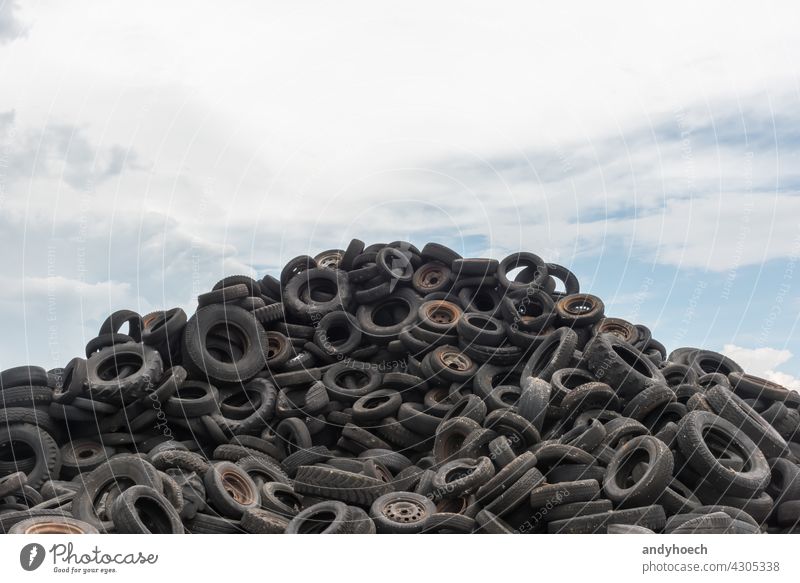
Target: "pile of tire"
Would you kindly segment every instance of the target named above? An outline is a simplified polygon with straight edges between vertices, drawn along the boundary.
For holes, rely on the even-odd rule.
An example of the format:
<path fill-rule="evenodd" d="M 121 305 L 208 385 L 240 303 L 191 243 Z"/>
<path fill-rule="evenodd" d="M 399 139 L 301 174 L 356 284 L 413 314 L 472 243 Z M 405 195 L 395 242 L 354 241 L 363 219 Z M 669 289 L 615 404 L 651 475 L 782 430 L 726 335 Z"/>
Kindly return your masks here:
<path fill-rule="evenodd" d="M 466 258 L 435 242 L 420 249 L 406 242 L 370 245 L 354 239 L 347 248 L 292 259 L 277 277 L 228 276 L 198 298 L 198 308 L 190 318 L 180 307 L 141 316 L 128 310 L 112 313 L 80 357 L 53 371 L 27 365 L 0 372 L 0 532 L 13 533 L 722 533 L 797 532 L 800 515 L 800 395 L 747 373 L 729 357 L 689 346 L 668 352 L 646 326 L 606 316 L 601 298 L 583 293 L 570 270 L 521 251 L 502 260 Z"/>

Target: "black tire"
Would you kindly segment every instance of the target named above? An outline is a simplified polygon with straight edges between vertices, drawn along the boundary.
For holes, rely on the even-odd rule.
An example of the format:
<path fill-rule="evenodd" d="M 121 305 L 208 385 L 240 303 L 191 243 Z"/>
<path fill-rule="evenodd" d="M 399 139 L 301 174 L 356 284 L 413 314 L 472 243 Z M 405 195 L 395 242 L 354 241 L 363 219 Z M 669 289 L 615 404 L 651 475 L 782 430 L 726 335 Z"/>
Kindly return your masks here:
<path fill-rule="evenodd" d="M 265 367 L 267 360 L 268 340 L 266 332 L 258 321 L 247 311 L 238 307 L 215 304 L 198 310 L 190 319 L 185 328 L 182 342 L 183 366 L 195 373 L 200 378 L 206 378 L 226 382 L 239 382 L 250 379 Z M 224 327 L 231 336 L 228 341 L 246 348 L 241 357 L 229 362 L 220 360 L 210 352 L 206 344 L 209 333 L 217 327 Z"/>
<path fill-rule="evenodd" d="M 641 526 L 625 524 L 609 524 L 606 530 L 607 534 L 655 534 L 654 531 L 648 528 Z"/>
<path fill-rule="evenodd" d="M 232 518 L 239 519 L 246 509 L 257 507 L 260 503 L 260 496 L 258 487 L 245 470 L 232 462 L 223 461 L 214 463 L 206 472 L 204 476 L 204 483 L 209 502 L 219 513 Z"/>
<path fill-rule="evenodd" d="M 784 501 L 795 500 L 800 500 L 800 467 L 796 464 L 788 460 L 781 458 L 769 459 L 771 474 L 771 480 L 766 492 L 774 498 L 776 505 Z"/>
<path fill-rule="evenodd" d="M 164 405 L 164 412 L 168 415 L 178 417 L 198 417 L 218 412 L 220 399 L 217 388 L 207 383 L 199 381 L 187 381 L 182 384 Z"/>
<path fill-rule="evenodd" d="M 559 291 L 553 291 L 552 295 L 556 298 L 571 294 L 576 294 L 580 292 L 580 286 L 577 277 L 567 268 L 558 264 L 552 263 L 546 263 L 549 276 L 563 282 L 565 288 L 563 292 Z"/>
<path fill-rule="evenodd" d="M 283 534 L 286 530 L 290 521 L 285 517 L 270 511 L 258 508 L 248 508 L 243 514 L 240 522 L 243 529 L 249 533 L 254 534 Z"/>
<path fill-rule="evenodd" d="M 47 407 L 52 401 L 52 390 L 46 386 L 17 386 L 0 390 L 0 408 L 15 407 L 29 408 L 38 407 Z"/>
<path fill-rule="evenodd" d="M 300 512 L 290 521 L 285 530 L 286 534 L 351 534 L 355 532 L 356 525 L 354 521 L 350 520 L 352 516 L 348 506 L 342 502 L 336 501 L 324 501 L 308 507 Z"/>
<path fill-rule="evenodd" d="M 61 467 L 61 453 L 55 440 L 50 434 L 39 427 L 24 422 L 0 428 L 0 443 L 8 444 L 13 453 L 15 443 L 22 443 L 33 452 L 35 462 L 32 468 L 27 472 L 27 484 L 37 490 L 45 481 L 58 478 Z"/>
<path fill-rule="evenodd" d="M 260 400 L 259 406 L 247 416 L 242 419 L 237 419 L 231 428 L 231 432 L 236 436 L 244 436 L 262 429 L 274 417 L 276 409 L 277 391 L 274 385 L 266 379 L 256 377 L 250 381 L 243 387 L 246 392 L 251 391 L 259 396 Z"/>
<path fill-rule="evenodd" d="M 600 483 L 596 480 L 590 479 L 570 482 L 565 482 L 554 484 L 546 484 L 533 489 L 530 493 L 529 503 L 532 508 L 536 509 L 556 506 L 568 503 L 578 503 L 587 502 L 596 499 L 600 493 Z"/>
<path fill-rule="evenodd" d="M 605 383 L 599 382 L 590 382 L 579 386 L 569 391 L 561 400 L 559 404 L 563 411 L 563 417 L 566 422 L 574 419 L 578 415 L 584 411 L 591 410 L 600 410 L 615 411 L 620 408 L 620 402 L 615 392 L 610 386 Z"/>
<path fill-rule="evenodd" d="M 475 431 L 481 429 L 480 425 L 472 419 L 461 417 L 456 417 L 440 424 L 436 432 L 432 454 L 438 463 L 442 463 L 460 457 L 467 438 Z"/>
<path fill-rule="evenodd" d="M 157 452 L 151 455 L 150 459 L 154 467 L 161 471 L 165 471 L 172 468 L 178 468 L 186 471 L 204 475 L 209 468 L 209 463 L 204 457 L 194 452 L 177 449 L 171 449 Z"/>
<path fill-rule="evenodd" d="M 503 467 L 514 460 L 517 456 L 505 436 L 500 436 L 490 441 L 489 446 L 490 458 L 495 467 L 499 469 Z"/>
<path fill-rule="evenodd" d="M 541 441 L 540 434 L 533 424 L 511 410 L 507 409 L 497 409 L 488 414 L 482 423 L 484 427 L 499 435 L 506 437 L 511 447 L 515 453 L 520 454 Z"/>
<path fill-rule="evenodd" d="M 398 411 L 398 419 L 401 424 L 409 430 L 418 434 L 428 437 L 435 434 L 443 418 L 429 413 L 425 406 L 422 404 L 410 402 L 405 402 L 400 407 Z"/>
<path fill-rule="evenodd" d="M 407 468 L 412 467 L 412 462 L 406 456 L 401 453 L 386 449 L 369 449 L 364 451 L 359 454 L 359 459 L 367 460 L 371 460 L 387 468 L 395 476 Z"/>
<path fill-rule="evenodd" d="M 522 391 L 516 405 L 518 414 L 533 424 L 536 429 L 541 432 L 547 415 L 551 392 L 551 386 L 547 381 L 534 377 L 525 377 L 522 382 Z"/>
<path fill-rule="evenodd" d="M 601 483 L 604 479 L 606 474 L 606 469 L 602 466 L 590 464 L 563 464 L 555 467 L 548 471 L 546 475 L 547 481 L 554 484 L 566 482 L 571 482 L 583 480 L 595 480 Z"/>
<path fill-rule="evenodd" d="M 743 373 L 742 367 L 728 357 L 716 352 L 708 350 L 698 350 L 691 353 L 687 359 L 687 363 L 698 371 L 700 375 L 712 373 L 721 373 L 726 376 L 735 373 Z"/>
<path fill-rule="evenodd" d="M 325 371 L 322 380 L 329 392 L 331 399 L 352 403 L 380 387 L 382 376 L 376 368 L 367 363 L 350 362 L 344 361 L 333 365 Z M 359 381 L 363 379 L 364 383 L 354 380 L 351 384 L 347 378 L 360 377 Z"/>
<path fill-rule="evenodd" d="M 534 454 L 530 452 L 525 452 L 505 466 L 492 478 L 477 490 L 476 495 L 478 502 L 484 506 L 502 494 L 527 472 L 535 467 L 537 460 Z"/>
<path fill-rule="evenodd" d="M 560 439 L 561 442 L 581 449 L 588 452 L 593 452 L 601 445 L 607 434 L 605 426 L 597 418 L 590 421 L 588 426 L 582 425 L 575 425 L 571 431 Z M 568 434 L 574 432 L 573 436 Z"/>
<path fill-rule="evenodd" d="M 369 514 L 374 523 L 378 533 L 397 534 L 410 534 L 422 532 L 426 527 L 430 519 L 436 512 L 436 506 L 429 497 L 409 492 L 392 492 L 381 496 L 371 504 Z"/>
<path fill-rule="evenodd" d="M 594 325 L 604 317 L 604 305 L 601 299 L 595 296 L 588 294 L 573 294 L 562 297 L 556 304 L 555 308 L 559 321 L 564 325 L 572 327 L 586 327 Z"/>
<path fill-rule="evenodd" d="M 704 477 L 709 486 L 733 496 L 752 497 L 763 491 L 769 483 L 770 472 L 767 460 L 751 439 L 728 421 L 712 413 L 700 411 L 692 411 L 685 416 L 680 423 L 677 438 L 679 448 L 691 467 L 700 475 Z M 735 472 L 721 464 L 706 442 L 707 436 L 734 449 L 747 464 L 745 471 Z"/>
<path fill-rule="evenodd" d="M 663 442 L 651 436 L 639 436 L 629 441 L 619 448 L 607 469 L 603 485 L 605 495 L 619 507 L 630 507 L 645 506 L 653 503 L 659 499 L 670 484 L 674 463 L 672 453 Z M 634 477 L 634 469 L 641 462 L 648 465 L 640 477 Z"/>
<path fill-rule="evenodd" d="M 615 388 L 620 396 L 626 399 L 631 398 L 652 384 L 666 384 L 663 376 L 654 363 L 645 357 L 642 353 L 613 334 L 602 334 L 593 338 L 585 350 L 588 366 L 597 379 Z"/>
<path fill-rule="evenodd" d="M 385 344 L 392 340 L 396 339 L 403 328 L 416 322 L 421 301 L 418 295 L 411 289 L 398 287 L 389 297 L 374 303 L 359 306 L 356 312 L 356 316 L 362 332 L 368 335 L 376 341 Z M 384 321 L 384 316 L 389 319 Z"/>
<path fill-rule="evenodd" d="M 87 369 L 86 360 L 81 358 L 73 358 L 66 366 L 63 371 L 61 384 L 57 386 L 53 393 L 53 400 L 55 403 L 68 404 L 78 397 L 84 394 L 87 377 Z"/>
<path fill-rule="evenodd" d="M 143 327 L 142 317 L 134 311 L 122 309 L 112 313 L 101 325 L 97 335 L 112 334 L 118 333 L 124 324 L 128 323 L 129 327 L 128 336 L 132 337 L 135 342 L 141 342 L 141 331 Z"/>
<path fill-rule="evenodd" d="M 111 507 L 111 517 L 117 532 L 125 534 L 180 534 L 184 532 L 183 526 L 178 512 L 166 498 L 152 487 L 139 485 L 127 489 L 118 496 Z"/>
<path fill-rule="evenodd" d="M 466 515 L 446 512 L 437 512 L 430 517 L 427 522 L 423 532 L 429 534 L 435 533 L 448 534 L 466 534 L 474 532 L 478 526 L 476 520 Z"/>
<path fill-rule="evenodd" d="M 280 463 L 283 470 L 290 478 L 294 478 L 298 468 L 304 465 L 313 465 L 318 463 L 325 462 L 333 456 L 332 452 L 325 446 L 313 446 L 306 449 L 299 449 L 283 459 Z"/>
<path fill-rule="evenodd" d="M 47 373 L 43 368 L 36 366 L 19 366 L 3 370 L 0 374 L 0 391 L 19 386 L 47 386 L 49 378 Z"/>
<path fill-rule="evenodd" d="M 279 482 L 272 482 L 263 484 L 260 491 L 261 497 L 261 505 L 264 509 L 285 517 L 289 519 L 297 515 L 301 510 L 303 506 L 303 497 L 296 493 L 293 487 Z"/>
<path fill-rule="evenodd" d="M 300 418 L 288 418 L 280 422 L 277 426 L 275 430 L 277 438 L 275 442 L 276 446 L 282 451 L 283 457 L 287 457 L 296 451 L 301 450 L 308 449 L 313 446 L 313 441 L 307 425 Z"/>
<path fill-rule="evenodd" d="M 535 288 L 543 286 L 548 276 L 547 266 L 543 259 L 533 253 L 523 252 L 518 252 L 505 257 L 498 265 L 496 272 L 497 279 L 500 286 L 507 290 L 523 289 L 527 287 Z M 511 281 L 508 276 L 508 272 L 520 267 L 526 268 L 527 271 L 533 271 L 532 277 L 525 279 L 529 280 L 524 282 L 516 281 Z"/>
<path fill-rule="evenodd" d="M 577 334 L 569 328 L 560 328 L 547 336 L 531 355 L 522 372 L 522 378 L 535 377 L 549 381 L 554 372 L 567 366 L 577 345 Z"/>
<path fill-rule="evenodd" d="M 62 460 L 61 475 L 66 479 L 71 479 L 79 474 L 91 472 L 109 459 L 114 454 L 114 450 L 102 444 L 90 439 L 79 439 L 68 442 L 61 447 L 61 456 Z"/>
<path fill-rule="evenodd" d="M 479 313 L 470 312 L 463 315 L 458 321 L 456 326 L 459 336 L 466 342 L 489 346 L 499 346 L 506 340 L 506 332 L 502 321 Z"/>
<path fill-rule="evenodd" d="M 187 532 L 194 534 L 240 534 L 244 532 L 241 525 L 240 521 L 214 515 L 206 514 L 198 512 L 192 519 L 187 522 Z"/>
<path fill-rule="evenodd" d="M 157 351 L 146 345 L 131 342 L 131 343 L 113 345 L 93 354 L 86 362 L 86 390 L 93 399 L 114 403 L 128 403 L 145 397 L 161 377 L 163 372 L 163 365 L 161 357 Z"/>
<path fill-rule="evenodd" d="M 658 503 L 664 507 L 666 513 L 670 515 L 694 511 L 702 505 L 702 503 L 692 490 L 686 486 L 676 478 L 673 478 L 658 500 Z"/>
<path fill-rule="evenodd" d="M 643 507 L 619 510 L 598 514 L 555 521 L 548 524 L 548 532 L 552 534 L 583 534 L 606 533 L 609 526 L 613 524 L 627 524 L 641 526 L 654 531 L 659 531 L 663 529 L 666 523 L 666 518 L 663 507 L 656 505 Z"/>
<path fill-rule="evenodd" d="M 333 356 L 348 355 L 361 344 L 362 335 L 354 317 L 346 311 L 335 311 L 326 315 L 319 321 L 314 334 L 314 343 L 318 346 L 327 354 Z"/>
<path fill-rule="evenodd" d="M 235 464 L 247 473 L 254 482 L 259 488 L 266 483 L 281 483 L 290 485 L 291 481 L 289 477 L 278 464 L 270 460 L 265 456 L 247 456 L 236 461 Z"/>
<path fill-rule="evenodd" d="M 733 372 L 727 375 L 733 391 L 742 398 L 763 398 L 774 401 L 779 401 L 784 402 L 789 398 L 791 391 L 778 384 L 762 378 L 740 372 Z"/>
<path fill-rule="evenodd" d="M 183 309 L 179 308 L 174 308 L 169 310 L 157 312 L 148 317 L 145 323 L 142 332 L 142 342 L 149 345 L 157 348 L 165 345 L 165 343 L 171 343 L 176 339 L 180 337 L 187 322 L 187 315 Z"/>
<path fill-rule="evenodd" d="M 135 342 L 133 338 L 124 334 L 103 334 L 92 339 L 88 342 L 85 348 L 85 352 L 86 358 L 90 358 L 92 354 L 110 346 L 131 342 Z"/>
<path fill-rule="evenodd" d="M 657 384 L 648 387 L 639 393 L 628 402 L 622 412 L 623 416 L 635 419 L 642 423 L 648 415 L 660 408 L 664 407 L 668 404 L 676 401 L 676 397 L 674 392 L 667 385 Z"/>
<path fill-rule="evenodd" d="M 115 485 L 121 490 L 130 486 L 139 485 L 148 486 L 158 491 L 162 490 L 158 470 L 142 458 L 132 455 L 114 456 L 89 474 L 83 474 L 81 480 L 81 487 L 72 502 L 72 513 L 75 518 L 88 522 L 103 532 L 113 528 L 113 523 L 109 520 L 103 520 L 98 516 L 96 504 L 111 486 Z"/>
<path fill-rule="evenodd" d="M 503 296 L 500 307 L 504 319 L 508 325 L 508 334 L 511 339 L 510 331 L 537 334 L 551 329 L 556 317 L 555 306 L 552 298 L 544 289 L 534 289 L 527 287 L 523 290 L 512 291 Z"/>
<path fill-rule="evenodd" d="M 340 262 L 340 268 L 346 271 L 350 271 L 353 267 L 353 262 L 357 256 L 361 254 L 364 250 L 365 246 L 364 242 L 358 239 L 352 239 L 348 245 L 344 253 Z"/>
<path fill-rule="evenodd" d="M 284 308 L 282 303 L 278 302 L 255 310 L 252 313 L 261 324 L 266 326 L 268 324 L 275 322 L 282 321 L 285 317 Z"/>
<path fill-rule="evenodd" d="M 704 394 L 706 400 L 713 410 L 721 417 L 729 421 L 750 437 L 767 457 L 783 457 L 788 451 L 788 446 L 777 430 L 770 425 L 766 420 L 734 393 L 721 387 L 716 386 L 707 390 Z"/>
<path fill-rule="evenodd" d="M 451 264 L 451 269 L 456 280 L 470 278 L 475 278 L 479 281 L 491 278 L 494 280 L 499 265 L 499 261 L 495 259 L 483 258 L 457 258 Z"/>
<path fill-rule="evenodd" d="M 384 418 L 395 415 L 402 403 L 402 396 L 399 392 L 392 389 L 380 389 L 358 399 L 353 405 L 353 421 L 358 424 L 365 425 L 379 421 Z"/>
<path fill-rule="evenodd" d="M 487 409 L 486 405 L 482 399 L 476 395 L 469 395 L 459 398 L 447 412 L 441 420 L 442 423 L 454 418 L 461 417 L 469 418 L 480 424 L 483 423 L 486 417 Z"/>
<path fill-rule="evenodd" d="M 355 473 L 341 470 L 332 467 L 314 466 L 301 466 L 298 470 L 294 482 L 295 490 L 301 494 L 337 500 L 368 507 L 377 498 L 391 490 L 390 485 L 378 479 Z"/>
<path fill-rule="evenodd" d="M 495 474 L 494 466 L 488 457 L 481 457 L 477 459 L 457 459 L 443 464 L 437 471 L 433 479 L 435 498 L 447 498 L 461 496 L 475 491 L 489 481 Z"/>
<path fill-rule="evenodd" d="M 447 246 L 432 242 L 428 242 L 422 249 L 420 253 L 422 259 L 429 261 L 438 261 L 450 267 L 454 261 L 461 258 L 459 254 Z"/>
<path fill-rule="evenodd" d="M 526 472 L 517 480 L 489 502 L 483 509 L 500 517 L 502 517 L 508 514 L 528 499 L 531 491 L 539 485 L 544 482 L 544 477 L 538 469 L 532 468 Z"/>
<path fill-rule="evenodd" d="M 402 251 L 393 247 L 387 246 L 382 249 L 377 253 L 376 260 L 376 264 L 379 270 L 379 277 L 399 283 L 407 283 L 411 282 L 414 272 L 414 267 L 409 257 Z"/>
<path fill-rule="evenodd" d="M 612 501 L 605 499 L 582 502 L 569 502 L 554 507 L 542 513 L 544 521 L 549 523 L 554 521 L 573 518 L 582 516 L 593 515 L 612 511 L 613 508 Z"/>
<path fill-rule="evenodd" d="M 315 267 L 304 271 L 292 277 L 288 282 L 283 290 L 283 304 L 288 313 L 306 322 L 316 322 L 327 314 L 335 311 L 348 309 L 352 300 L 352 289 L 346 273 L 338 269 L 322 268 Z M 331 299 L 314 299 L 313 290 L 321 285 L 324 286 L 325 297 Z"/>
<path fill-rule="evenodd" d="M 777 508 L 776 519 L 778 524 L 782 526 L 797 526 L 800 522 L 800 501 L 795 500 L 782 502 Z"/>

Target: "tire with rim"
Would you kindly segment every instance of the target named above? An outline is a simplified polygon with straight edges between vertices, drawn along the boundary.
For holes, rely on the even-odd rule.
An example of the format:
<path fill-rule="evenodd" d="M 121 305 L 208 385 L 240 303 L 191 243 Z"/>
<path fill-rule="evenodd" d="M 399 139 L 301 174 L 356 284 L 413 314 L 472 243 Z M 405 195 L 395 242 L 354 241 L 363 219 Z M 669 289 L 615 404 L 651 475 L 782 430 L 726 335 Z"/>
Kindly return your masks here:
<path fill-rule="evenodd" d="M 57 514 L 50 516 L 39 516 L 20 521 L 13 526 L 8 531 L 9 534 L 23 534 L 28 535 L 51 534 L 73 535 L 86 534 L 99 534 L 99 531 L 92 525 L 68 516 Z"/>
<path fill-rule="evenodd" d="M 224 461 L 212 464 L 205 474 L 204 483 L 209 501 L 214 508 L 224 515 L 239 520 L 246 509 L 256 507 L 260 504 L 260 497 L 257 485 L 244 469 L 231 462 Z"/>
<path fill-rule="evenodd" d="M 374 522 L 378 533 L 405 534 L 419 533 L 424 530 L 429 520 L 436 512 L 436 505 L 426 496 L 409 492 L 393 492 L 384 495 L 375 500 L 370 507 L 369 516 Z"/>

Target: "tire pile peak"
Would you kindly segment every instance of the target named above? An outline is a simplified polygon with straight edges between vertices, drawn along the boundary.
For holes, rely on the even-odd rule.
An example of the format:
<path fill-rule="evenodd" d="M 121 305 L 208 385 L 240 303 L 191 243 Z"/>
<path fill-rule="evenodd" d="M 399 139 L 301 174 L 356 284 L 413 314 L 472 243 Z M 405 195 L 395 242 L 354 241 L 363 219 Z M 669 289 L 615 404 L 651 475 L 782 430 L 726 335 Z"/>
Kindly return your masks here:
<path fill-rule="evenodd" d="M 732 359 L 712 351 L 683 346 L 669 353 L 644 325 L 606 316 L 602 299 L 582 292 L 575 274 L 530 252 L 515 253 L 501 260 L 462 257 L 445 246 L 430 242 L 421 249 L 407 242 L 368 245 L 353 239 L 346 249 L 293 258 L 277 277 L 227 276 L 199 298 L 194 315 L 175 308 L 144 315 L 126 309 L 109 315 L 82 355 L 56 370 L 25 365 L 0 372 L 0 531 L 7 533 L 767 533 L 797 532 L 800 519 L 800 395 L 772 382 L 749 375 Z"/>

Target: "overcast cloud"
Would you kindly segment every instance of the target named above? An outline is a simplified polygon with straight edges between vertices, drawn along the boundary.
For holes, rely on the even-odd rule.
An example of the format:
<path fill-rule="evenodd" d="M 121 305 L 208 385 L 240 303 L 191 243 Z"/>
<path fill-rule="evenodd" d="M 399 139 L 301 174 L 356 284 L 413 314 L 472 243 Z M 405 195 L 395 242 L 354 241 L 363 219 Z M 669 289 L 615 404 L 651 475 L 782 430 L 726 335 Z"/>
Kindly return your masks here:
<path fill-rule="evenodd" d="M 22 7 L 0 2 L 0 237 L 4 294 L 0 309 L 7 333 L 0 341 L 0 366 L 35 360 L 54 366 L 80 350 L 109 310 L 129 306 L 144 312 L 166 305 L 192 307 L 193 297 L 228 272 L 264 274 L 299 253 L 344 246 L 353 235 L 366 240 L 440 240 L 467 254 L 501 255 L 522 248 L 573 266 L 587 287 L 606 298 L 610 311 L 649 323 L 671 348 L 684 343 L 733 352 L 766 374 L 799 376 L 798 285 L 791 286 L 800 247 L 800 157 L 797 10 L 793 5 L 733 8 L 730 3 L 673 5 L 668 14 L 631 2 L 621 20 L 604 6 L 531 8 L 528 4 L 396 3 L 396 10 L 366 2 L 281 5 L 194 3 L 191 23 L 182 8 L 155 2 L 106 2 L 88 11 L 79 3 L 31 2 Z M 748 353 L 783 355 L 762 364 Z"/>

